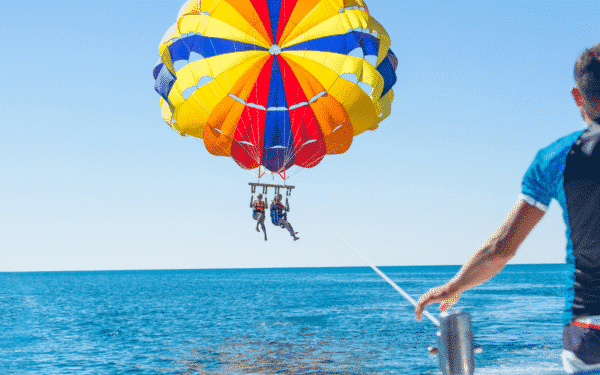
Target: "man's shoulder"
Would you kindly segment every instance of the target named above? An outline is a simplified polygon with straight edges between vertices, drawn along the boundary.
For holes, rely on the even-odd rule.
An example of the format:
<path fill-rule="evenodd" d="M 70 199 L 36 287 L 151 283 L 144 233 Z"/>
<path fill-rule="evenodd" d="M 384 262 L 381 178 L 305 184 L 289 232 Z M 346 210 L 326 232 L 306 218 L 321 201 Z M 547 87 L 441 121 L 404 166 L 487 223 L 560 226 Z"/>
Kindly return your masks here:
<path fill-rule="evenodd" d="M 537 153 L 535 161 L 540 164 L 550 164 L 558 159 L 564 158 L 574 143 L 584 131 L 584 129 L 576 131 L 558 139 L 547 146 L 543 148 Z"/>
<path fill-rule="evenodd" d="M 544 206 L 548 206 L 552 198 L 557 198 L 557 194 L 559 193 L 561 177 L 563 176 L 568 152 L 579 137 L 583 133 L 583 129 L 560 138 L 538 151 L 538 152 L 523 178 L 522 185 L 522 193 Z"/>

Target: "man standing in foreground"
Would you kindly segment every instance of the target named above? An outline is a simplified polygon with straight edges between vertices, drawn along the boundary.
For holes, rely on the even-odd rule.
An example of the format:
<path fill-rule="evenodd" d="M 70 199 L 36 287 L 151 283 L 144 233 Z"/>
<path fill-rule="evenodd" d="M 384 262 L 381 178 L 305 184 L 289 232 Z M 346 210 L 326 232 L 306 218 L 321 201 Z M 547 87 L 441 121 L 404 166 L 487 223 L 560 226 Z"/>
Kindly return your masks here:
<path fill-rule="evenodd" d="M 498 273 L 515 254 L 520 245 L 544 214 L 552 198 L 556 199 L 563 209 L 563 215 L 567 228 L 567 264 L 569 268 L 566 303 L 563 315 L 563 362 L 566 372 L 571 374 L 600 369 L 600 43 L 585 52 L 577 59 L 574 72 L 576 87 L 572 89 L 572 94 L 584 120 L 589 125 L 587 129 L 573 133 L 556 141 L 539 152 L 523 179 L 521 197 L 497 232 L 490 237 L 448 283 L 431 289 L 420 298 L 415 308 L 416 318 L 421 320 L 424 307 L 432 303 L 441 303 L 440 308 L 443 312 L 459 301 L 461 293 L 488 280 Z"/>

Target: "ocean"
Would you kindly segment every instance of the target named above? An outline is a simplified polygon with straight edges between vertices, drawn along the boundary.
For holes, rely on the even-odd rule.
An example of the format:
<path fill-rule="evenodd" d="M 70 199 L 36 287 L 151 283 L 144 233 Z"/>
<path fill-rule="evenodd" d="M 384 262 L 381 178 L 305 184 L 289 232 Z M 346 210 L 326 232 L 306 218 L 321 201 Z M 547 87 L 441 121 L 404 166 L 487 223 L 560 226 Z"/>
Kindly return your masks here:
<path fill-rule="evenodd" d="M 427 347 L 436 345 L 436 327 L 426 319 L 421 322 L 415 320 L 412 306 L 369 267 L 336 268 L 169 270 L 0 273 L 0 374 L 440 374 L 436 357 L 428 354 Z M 476 374 L 563 374 L 561 359 L 561 316 L 564 300 L 566 265 L 509 265 L 491 281 L 463 294 L 458 306 L 472 315 L 475 343 L 483 347 L 483 353 L 476 355 Z M 404 267 L 381 267 L 382 271 L 416 299 L 431 287 L 442 284 L 454 275 L 459 266 L 410 266 Z M 428 310 L 438 316 L 437 307 Z"/>

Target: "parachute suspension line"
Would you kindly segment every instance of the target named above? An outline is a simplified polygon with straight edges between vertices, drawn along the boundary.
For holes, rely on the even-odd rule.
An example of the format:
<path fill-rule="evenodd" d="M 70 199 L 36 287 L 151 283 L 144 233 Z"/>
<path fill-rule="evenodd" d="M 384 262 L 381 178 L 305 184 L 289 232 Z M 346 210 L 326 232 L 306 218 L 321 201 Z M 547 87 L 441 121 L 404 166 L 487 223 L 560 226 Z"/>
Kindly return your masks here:
<path fill-rule="evenodd" d="M 246 147 L 242 148 L 248 156 L 256 162 L 259 166 L 259 168 L 261 164 L 260 161 L 260 155 L 261 151 L 259 150 L 255 150 L 249 149 Z M 259 131 L 258 129 L 254 129 L 255 127 L 250 124 L 251 134 L 252 134 L 251 141 L 255 143 L 258 143 L 259 137 Z M 244 121 L 244 125 L 246 123 L 245 122 L 242 115 L 238 121 Z M 251 122 L 258 123 L 258 118 L 254 118 L 256 119 L 254 121 L 250 120 Z M 259 173 L 260 175 L 260 170 Z"/>
<path fill-rule="evenodd" d="M 312 166 L 313 161 L 317 159 L 319 156 L 319 155 L 315 153 L 316 154 L 312 154 L 307 160 L 305 164 L 309 166 L 310 167 L 298 167 L 301 168 L 305 169 L 307 168 L 311 168 Z M 296 170 L 296 172 L 292 174 L 292 175 L 298 172 Z M 302 146 L 298 149 L 301 150 Z"/>
<path fill-rule="evenodd" d="M 266 173 L 266 169 L 264 170 L 262 174 L 261 175 L 261 171 L 262 165 L 259 164 L 258 179 L 262 178 Z"/>
<path fill-rule="evenodd" d="M 298 169 L 294 171 L 294 172 L 287 176 L 287 179 L 291 178 L 293 176 L 303 170 L 307 168 L 296 166 L 297 168 Z"/>
<path fill-rule="evenodd" d="M 395 283 L 386 275 L 374 265 L 366 258 L 359 252 L 355 249 L 346 241 L 324 222 L 298 198 L 296 194 L 292 196 L 325 227 L 332 233 L 359 257 L 365 263 L 371 268 L 400 294 L 406 299 L 414 306 L 418 303 L 407 293 Z M 424 310 L 423 313 L 432 323 L 439 327 L 440 325 L 440 321 L 426 310 Z"/>
<path fill-rule="evenodd" d="M 295 141 L 293 140 L 298 138 L 301 131 L 301 126 L 297 126 L 295 133 L 291 127 L 292 132 L 290 141 L 293 142 Z M 294 111 L 289 110 L 289 114 L 290 118 L 290 123 L 294 123 L 294 117 L 300 116 Z M 305 164 L 307 165 L 311 165 L 316 156 L 313 153 Z M 301 91 L 305 95 L 300 84 L 299 83 L 296 92 L 296 98 Z M 294 146 L 294 154 L 298 154 L 304 145 L 301 145 L 297 150 Z M 314 114 L 312 108 L 309 104 L 310 111 Z M 288 157 L 286 160 L 286 166 L 289 159 Z M 295 76 L 291 79 L 297 79 Z M 311 100 L 308 97 L 307 100 Z M 291 105 L 288 103 L 288 107 Z M 317 122 L 317 126 L 320 127 Z M 293 104 L 298 104 L 297 102 Z M 292 175 L 296 173 L 295 171 Z M 312 124 L 312 117 L 311 122 Z"/>

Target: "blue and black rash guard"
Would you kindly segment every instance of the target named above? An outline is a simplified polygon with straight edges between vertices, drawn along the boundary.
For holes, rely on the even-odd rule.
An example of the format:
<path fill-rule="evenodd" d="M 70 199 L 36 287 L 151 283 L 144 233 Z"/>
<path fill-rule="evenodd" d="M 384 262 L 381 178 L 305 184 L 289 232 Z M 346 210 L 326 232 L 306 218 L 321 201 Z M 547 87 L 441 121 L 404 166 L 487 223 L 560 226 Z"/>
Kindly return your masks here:
<path fill-rule="evenodd" d="M 560 139 L 538 152 L 532 164 L 525 175 L 522 184 L 522 198 L 528 203 L 546 211 L 552 198 L 556 199 L 563 210 L 563 217 L 566 224 L 567 250 L 566 262 L 568 266 L 567 293 L 563 321 L 565 325 L 570 324 L 575 318 L 593 315 L 600 315 L 600 146 L 596 147 L 600 141 L 600 118 L 595 120 L 586 130 L 578 131 Z"/>

